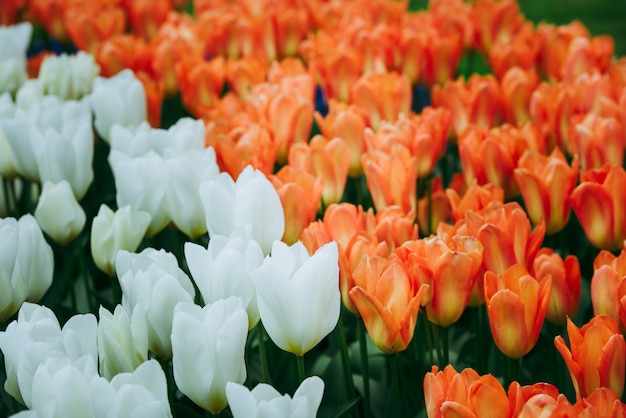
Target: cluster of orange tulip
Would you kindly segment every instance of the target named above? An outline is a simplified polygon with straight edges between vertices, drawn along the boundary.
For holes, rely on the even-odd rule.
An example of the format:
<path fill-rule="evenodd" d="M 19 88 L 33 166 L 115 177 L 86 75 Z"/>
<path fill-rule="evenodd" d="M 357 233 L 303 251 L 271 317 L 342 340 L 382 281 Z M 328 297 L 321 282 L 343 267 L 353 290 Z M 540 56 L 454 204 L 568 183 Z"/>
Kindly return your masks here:
<path fill-rule="evenodd" d="M 423 312 L 430 325 L 425 332 L 452 327 L 471 308 L 486 306 L 491 334 L 498 349 L 510 359 L 521 359 L 534 349 L 545 321 L 561 327 L 566 323 L 570 349 L 561 335 L 551 336 L 570 373 L 577 398 L 573 405 L 560 393 L 565 390 L 543 382 L 523 387 L 515 380 L 507 392 L 496 378 L 467 368 L 459 374 L 444 361 L 425 376 L 424 389 L 428 416 L 482 416 L 484 407 L 500 416 L 625 416 L 626 406 L 620 402 L 624 387 L 626 314 L 626 194 L 623 160 L 626 137 L 626 60 L 613 59 L 613 38 L 591 35 L 580 22 L 559 26 L 527 22 L 514 0 L 432 0 L 427 11 L 407 12 L 408 1 L 378 0 L 238 0 L 131 0 L 7 0 L 0 5 L 0 23 L 28 19 L 42 25 L 50 37 L 94 54 L 104 77 L 130 67 L 144 83 L 152 126 L 160 126 L 162 102 L 179 97 L 187 112 L 206 123 L 206 146 L 214 147 L 220 169 L 236 177 L 249 163 L 266 174 L 278 192 L 285 212 L 285 243 L 303 242 L 311 254 L 327 242 L 336 241 L 339 250 L 340 288 L 344 307 L 362 320 L 372 341 L 382 352 L 392 354 L 408 349 Z M 593 266 L 583 266 L 563 241 L 573 211 L 596 255 Z M 579 328 L 574 323 L 585 279 L 589 282 L 594 316 Z M 482 59 L 493 73 L 457 77 L 460 62 Z M 419 109 L 414 89 L 419 84 L 430 90 L 433 106 Z M 182 11 L 193 5 L 193 15 Z"/>

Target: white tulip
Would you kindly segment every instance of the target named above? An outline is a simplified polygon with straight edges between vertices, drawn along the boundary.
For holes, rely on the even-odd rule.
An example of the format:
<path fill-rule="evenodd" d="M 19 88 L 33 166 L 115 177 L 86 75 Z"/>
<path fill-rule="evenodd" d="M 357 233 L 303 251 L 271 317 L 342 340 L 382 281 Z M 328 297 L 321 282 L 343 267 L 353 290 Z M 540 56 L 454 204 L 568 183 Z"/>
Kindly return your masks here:
<path fill-rule="evenodd" d="M 148 359 L 148 330 L 145 316 L 138 313 L 130 318 L 121 305 L 117 305 L 113 314 L 103 307 L 99 308 L 98 337 L 99 369 L 102 376 L 108 380 L 120 373 L 131 372 Z"/>
<path fill-rule="evenodd" d="M 1 121 L 12 119 L 15 112 L 15 106 L 9 93 L 0 94 L 0 176 L 8 178 L 14 177 L 17 173 L 15 169 L 13 159 L 14 161 L 13 153 L 10 145 L 3 130 Z"/>
<path fill-rule="evenodd" d="M 232 297 L 206 306 L 202 308 L 192 303 L 178 303 L 175 308 L 172 332 L 173 366 L 175 382 L 179 390 L 204 409 L 214 414 L 220 412 L 227 404 L 225 389 L 227 382 L 243 383 L 247 377 L 244 357 L 248 325 L 247 315 L 238 297 Z"/>
<path fill-rule="evenodd" d="M 171 358 L 172 352 L 171 336 L 174 307 L 179 302 L 193 302 L 195 294 L 192 282 L 179 267 L 175 256 L 163 250 L 158 251 L 152 248 L 148 248 L 137 254 L 132 254 L 126 251 L 119 251 L 116 260 L 116 268 L 122 290 L 122 305 L 131 317 L 141 314 L 145 315 L 148 328 L 148 342 L 150 351 L 165 359 Z"/>
<path fill-rule="evenodd" d="M 0 49 L 0 93 L 7 92 L 13 93 L 23 84 L 27 77 L 26 70 L 26 53 L 32 33 L 32 25 L 29 23 L 20 23 L 12 26 L 0 26 L 0 45 L 3 45 Z"/>
<path fill-rule="evenodd" d="M 202 182 L 200 186 L 200 195 L 206 214 L 206 222 L 210 236 L 217 235 L 223 235 L 228 236 L 236 227 L 251 225 L 251 237 L 257 241 L 263 250 L 264 254 L 268 254 L 274 241 L 281 239 L 285 228 L 284 212 L 279 195 L 271 183 L 262 172 L 247 166 L 240 174 L 236 183 L 228 173 L 221 173 L 217 178 Z"/>
<path fill-rule="evenodd" d="M 93 219 L 90 239 L 91 253 L 95 263 L 98 268 L 110 276 L 115 275 L 115 261 L 118 250 L 124 250 L 133 252 L 137 249 L 143 238 L 150 223 L 151 217 L 149 213 L 138 211 L 133 211 L 129 205 L 123 207 L 114 212 L 107 206 L 102 204 L 98 212 L 97 216 Z"/>
<path fill-rule="evenodd" d="M 166 378 L 162 368 L 156 360 L 148 360 L 131 373 L 122 373 L 117 375 L 109 382 L 103 378 L 97 378 L 91 381 L 91 391 L 95 416 L 97 418 L 131 418 L 135 417 L 168 418 L 172 416 L 168 399 Z"/>
<path fill-rule="evenodd" d="M 231 411 L 234 418 L 270 417 L 275 418 L 315 418 L 323 396 L 324 382 L 318 376 L 313 376 L 304 380 L 297 389 L 292 398 L 287 395 L 282 395 L 271 386 L 264 383 L 259 384 L 251 390 L 240 384 L 229 382 L 226 387 L 226 392 Z"/>
<path fill-rule="evenodd" d="M 0 219 L 0 320 L 6 320 L 16 312 L 24 301 L 37 302 L 42 298 L 52 283 L 54 268 L 54 262 L 52 249 L 45 239 L 39 225 L 33 216 L 28 214 L 17 220 L 13 218 Z"/>
<path fill-rule="evenodd" d="M 34 376 L 38 365 L 42 364 L 46 358 L 53 356 L 59 358 L 66 358 L 71 362 L 76 362 L 82 358 L 88 358 L 92 360 L 94 372 L 97 368 L 97 345 L 96 341 L 97 327 L 95 316 L 91 314 L 75 315 L 68 320 L 62 329 L 55 315 L 49 308 L 29 303 L 24 303 L 19 311 L 17 320 L 11 322 L 7 327 L 6 331 L 0 332 L 0 349 L 4 356 L 7 379 L 4 386 L 6 391 L 17 400 L 29 407 L 33 407 L 32 397 Z"/>
<path fill-rule="evenodd" d="M 49 182 L 45 183 L 35 211 L 35 216 L 43 231 L 47 233 L 54 241 L 62 245 L 66 245 L 79 235 L 85 225 L 86 217 L 84 210 L 76 200 L 68 182 L 64 180 L 56 184 Z"/>
<path fill-rule="evenodd" d="M 118 207 L 130 206 L 133 211 L 140 211 L 147 212 L 152 216 L 146 234 L 150 237 L 161 231 L 170 222 L 165 201 L 165 194 L 167 179 L 164 160 L 161 156 L 152 151 L 142 156 L 133 158 L 113 149 L 109 155 L 109 162 L 113 172 L 117 194 L 116 199 Z"/>
<path fill-rule="evenodd" d="M 65 54 L 48 56 L 42 62 L 38 77 L 41 81 L 45 94 L 50 94 L 55 95 L 63 99 L 80 99 L 91 92 L 92 85 L 99 72 L 99 66 L 97 65 L 93 56 L 82 51 L 78 51 L 75 55 L 69 55 Z"/>
<path fill-rule="evenodd" d="M 260 247 L 243 228 L 239 228 L 228 237 L 217 235 L 212 236 L 206 249 L 199 245 L 189 242 L 184 245 L 185 258 L 191 274 L 202 295 L 204 302 L 208 304 L 233 296 L 240 297 L 248 315 L 248 328 L 252 329 L 258 322 L 260 318 L 256 298 L 256 291 L 250 276 L 251 271 L 263 263 L 263 254 Z"/>
<path fill-rule="evenodd" d="M 125 69 L 110 78 L 97 77 L 93 83 L 91 101 L 95 116 L 94 126 L 99 135 L 108 143 L 111 128 L 115 123 L 127 127 L 136 127 L 147 120 L 147 107 L 145 90 L 141 82 L 130 69 Z"/>
<path fill-rule="evenodd" d="M 253 270 L 251 276 L 257 291 L 257 299 L 262 323 L 275 344 L 282 349 L 300 356 L 309 351 L 334 329 L 339 318 L 341 304 L 340 300 L 339 281 L 338 252 L 336 243 L 333 241 L 320 247 L 311 257 L 300 240 L 290 247 L 280 241 L 276 241 L 272 247 L 271 256 L 267 256 L 261 266 Z"/>

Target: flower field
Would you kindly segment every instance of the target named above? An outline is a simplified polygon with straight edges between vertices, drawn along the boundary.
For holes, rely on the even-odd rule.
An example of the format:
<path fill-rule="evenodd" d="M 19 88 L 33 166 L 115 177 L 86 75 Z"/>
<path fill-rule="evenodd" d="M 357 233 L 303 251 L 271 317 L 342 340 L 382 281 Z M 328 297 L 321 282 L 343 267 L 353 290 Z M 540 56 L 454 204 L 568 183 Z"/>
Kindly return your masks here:
<path fill-rule="evenodd" d="M 621 9 L 611 16 L 600 13 L 611 0 L 598 1 L 592 14 L 573 20 L 586 2 L 576 1 L 551 23 L 548 2 L 499 0 L 409 2 L 385 0 L 5 0 L 0 5 L 0 382 L 0 416 L 15 417 L 440 417 L 624 417 L 626 361 L 626 193 L 626 62 Z"/>

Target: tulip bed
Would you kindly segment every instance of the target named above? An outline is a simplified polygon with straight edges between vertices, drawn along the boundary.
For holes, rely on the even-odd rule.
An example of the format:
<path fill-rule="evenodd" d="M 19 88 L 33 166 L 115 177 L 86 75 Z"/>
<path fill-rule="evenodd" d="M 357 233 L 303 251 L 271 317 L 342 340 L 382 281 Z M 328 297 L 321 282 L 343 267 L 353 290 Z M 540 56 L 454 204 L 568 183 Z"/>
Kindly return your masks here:
<path fill-rule="evenodd" d="M 623 168 L 626 136 L 626 59 L 617 57 L 614 38 L 594 35 L 579 21 L 563 24 L 531 23 L 513 0 L 432 0 L 424 10 L 412 10 L 407 0 L 192 0 L 4 0 L 0 5 L 0 254 L 0 417 L 198 417 L 202 416 L 267 417 L 625 416 L 626 318 L 626 173 Z"/>

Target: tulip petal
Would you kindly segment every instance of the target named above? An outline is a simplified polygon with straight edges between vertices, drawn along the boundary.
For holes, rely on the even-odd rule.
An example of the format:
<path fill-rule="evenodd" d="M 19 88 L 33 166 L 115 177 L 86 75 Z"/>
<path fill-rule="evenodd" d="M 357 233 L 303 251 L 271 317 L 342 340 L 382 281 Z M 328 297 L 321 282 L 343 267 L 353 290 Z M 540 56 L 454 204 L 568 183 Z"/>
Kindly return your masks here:
<path fill-rule="evenodd" d="M 615 246 L 613 234 L 614 226 L 614 216 L 613 199 L 609 192 L 601 184 L 586 182 L 581 184 L 572 192 L 571 199 L 572 207 L 578 219 L 590 242 L 597 248 L 612 250 Z"/>
<path fill-rule="evenodd" d="M 400 325 L 398 321 L 388 309 L 384 307 L 380 301 L 358 286 L 354 286 L 350 291 L 350 295 L 364 322 L 369 335 L 373 342 L 383 351 L 389 353 L 393 353 L 393 343 L 400 332 Z"/>
<path fill-rule="evenodd" d="M 487 305 L 491 330 L 494 341 L 500 350 L 507 356 L 514 359 L 520 358 L 530 350 L 527 332 L 524 320 L 524 306 L 518 295 L 508 289 L 504 289 L 496 292 L 489 300 Z"/>

